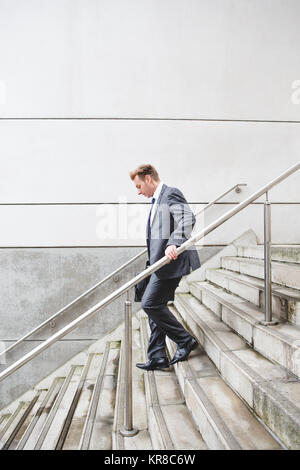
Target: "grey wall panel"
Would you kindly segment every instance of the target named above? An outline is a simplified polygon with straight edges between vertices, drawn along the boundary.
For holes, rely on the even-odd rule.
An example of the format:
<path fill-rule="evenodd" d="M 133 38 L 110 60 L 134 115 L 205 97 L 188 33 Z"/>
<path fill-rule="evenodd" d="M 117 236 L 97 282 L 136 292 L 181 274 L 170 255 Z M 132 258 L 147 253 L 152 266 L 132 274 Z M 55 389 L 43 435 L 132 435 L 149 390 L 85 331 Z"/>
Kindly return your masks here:
<path fill-rule="evenodd" d="M 0 30 L 1 80 L 6 91 L 0 115 L 6 117 L 127 117 L 229 119 L 299 120 L 299 107 L 292 102 L 292 94 L 298 92 L 292 88 L 300 77 L 299 55 L 300 31 L 298 26 L 300 9 L 299 0 L 259 0 L 255 1 L 241 0 L 147 0 L 59 0 L 46 1 L 36 0 L 0 0 Z"/>

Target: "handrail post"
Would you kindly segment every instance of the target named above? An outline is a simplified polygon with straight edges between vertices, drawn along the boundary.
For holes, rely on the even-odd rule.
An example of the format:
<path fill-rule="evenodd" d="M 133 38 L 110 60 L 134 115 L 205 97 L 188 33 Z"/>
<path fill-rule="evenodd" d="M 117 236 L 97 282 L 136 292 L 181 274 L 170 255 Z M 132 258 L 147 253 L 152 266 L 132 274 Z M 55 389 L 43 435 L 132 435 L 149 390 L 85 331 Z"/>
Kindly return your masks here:
<path fill-rule="evenodd" d="M 276 321 L 272 321 L 272 273 L 271 250 L 271 204 L 268 199 L 268 191 L 266 191 L 266 200 L 264 204 L 264 288 L 265 310 L 265 320 L 261 322 L 264 325 L 274 325 L 279 323 Z"/>
<path fill-rule="evenodd" d="M 120 430 L 120 434 L 125 437 L 130 437 L 134 436 L 138 433 L 138 429 L 133 427 L 133 418 L 132 395 L 132 303 L 129 297 L 129 289 L 127 292 L 127 297 L 125 303 L 125 333 L 124 337 L 125 345 L 124 352 L 125 350 L 125 356 L 124 361 L 125 367 L 122 372 L 125 379 L 125 396 L 124 419 L 124 426 Z"/>

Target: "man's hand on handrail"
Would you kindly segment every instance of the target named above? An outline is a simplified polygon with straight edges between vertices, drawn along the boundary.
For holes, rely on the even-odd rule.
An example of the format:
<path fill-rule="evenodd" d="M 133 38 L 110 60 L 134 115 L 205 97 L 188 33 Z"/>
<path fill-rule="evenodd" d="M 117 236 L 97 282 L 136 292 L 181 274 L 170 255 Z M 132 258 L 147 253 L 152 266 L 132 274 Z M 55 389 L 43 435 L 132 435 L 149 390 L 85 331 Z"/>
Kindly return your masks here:
<path fill-rule="evenodd" d="M 178 255 L 177 250 L 177 246 L 175 245 L 170 245 L 166 247 L 165 254 L 169 260 L 168 262 L 169 264 L 172 259 L 174 260 L 177 259 Z"/>

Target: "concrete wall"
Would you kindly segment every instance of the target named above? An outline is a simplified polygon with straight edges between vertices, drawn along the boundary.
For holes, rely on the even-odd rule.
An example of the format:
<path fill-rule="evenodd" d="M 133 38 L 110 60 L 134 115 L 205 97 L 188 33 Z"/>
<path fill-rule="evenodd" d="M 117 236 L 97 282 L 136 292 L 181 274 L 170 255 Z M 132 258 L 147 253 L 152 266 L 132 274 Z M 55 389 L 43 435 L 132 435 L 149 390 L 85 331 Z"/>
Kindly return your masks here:
<path fill-rule="evenodd" d="M 241 194 L 231 193 L 218 205 L 210 209 L 198 223 L 199 229 L 300 159 L 300 32 L 299 25 L 300 3 L 295 0 L 0 0 L 0 221 L 0 262 L 1 314 L 0 340 L 10 343 L 136 253 L 145 242 L 145 223 L 149 206 L 137 194 L 127 172 L 141 163 L 150 162 L 156 166 L 164 182 L 180 188 L 196 210 L 236 183 L 247 183 Z M 115 326 L 122 318 L 122 305 L 116 304 L 89 324 L 74 332 L 46 355 L 13 378 L 3 400 L 7 400 L 28 385 L 27 378 L 38 379 L 47 360 L 47 371 Z M 274 243 L 300 243 L 299 198 L 299 174 L 294 176 L 270 192 L 270 200 L 274 202 L 272 230 Z M 262 243 L 262 205 L 258 202 L 207 237 L 201 244 L 210 245 L 201 252 L 204 258 L 251 227 Z M 59 321 L 54 329 L 46 328 L 34 341 L 40 341 L 122 282 L 123 277 L 115 283 L 108 285 Z M 32 345 L 32 340 L 22 350 L 8 358 L 9 363 Z M 132 276 L 142 265 L 133 267 L 123 276 Z"/>
<path fill-rule="evenodd" d="M 291 102 L 292 84 L 299 78 L 299 43 L 300 35 L 298 24 L 300 6 L 298 0 L 126 0 L 11 0 L 1 0 L 1 34 L 2 80 L 6 84 L 7 100 L 2 113 L 3 117 L 50 118 L 84 117 L 115 118 L 147 118 L 299 120 L 299 109 Z"/>
<path fill-rule="evenodd" d="M 300 5 L 298 0 L 126 0 L 0 0 L 0 52 L 1 56 L 0 87 L 0 147 L 1 169 L 0 202 L 76 202 L 140 202 L 127 172 L 142 162 L 151 162 L 157 166 L 164 181 L 181 188 L 190 202 L 206 203 L 237 182 L 245 182 L 249 187 L 239 196 L 232 194 L 226 198 L 226 202 L 237 202 L 299 160 L 300 148 L 299 118 L 300 114 L 300 32 L 299 25 Z M 0 215 L 3 227 L 0 233 L 0 246 L 51 246 L 138 245 L 144 243 L 143 237 L 105 240 L 98 235 L 99 219 L 96 206 L 67 206 L 0 206 Z M 271 201 L 299 203 L 299 176 L 295 175 L 270 193 Z M 299 225 L 283 233 L 280 223 L 275 220 L 273 230 L 275 241 L 283 244 L 293 231 L 292 243 L 299 243 Z M 221 230 L 206 243 L 227 243 L 233 238 Z M 286 219 L 292 228 L 299 205 L 286 208 Z M 236 220 L 232 227 L 235 236 L 248 228 Z M 247 217 L 250 225 L 257 220 L 255 211 Z"/>
<path fill-rule="evenodd" d="M 142 162 L 150 162 L 157 166 L 164 181 L 182 189 L 189 201 L 199 203 L 208 202 L 238 181 L 249 185 L 242 195 L 230 194 L 225 201 L 237 202 L 299 160 L 300 74 L 299 55 L 300 33 L 298 22 L 300 7 L 298 0 L 164 0 L 80 0 L 0 0 L 0 44 L 1 60 L 0 83 L 0 147 L 1 169 L 0 202 L 68 202 L 140 202 L 127 172 Z M 99 221 L 97 206 L 0 206 L 0 215 L 3 227 L 0 233 L 0 246 L 70 246 L 137 245 L 145 243 L 143 237 L 111 237 L 109 242 L 98 235 Z M 299 203 L 299 176 L 295 175 L 270 193 L 271 201 Z M 293 243 L 299 243 L 299 227 L 292 227 L 299 205 L 286 208 L 286 220 L 293 229 L 283 232 L 280 223 L 274 222 L 273 232 L 276 242 L 285 244 L 287 234 Z M 208 237 L 206 243 L 228 243 L 228 236 L 220 229 L 217 236 Z M 235 235 L 248 228 L 236 220 L 232 227 Z M 248 217 L 250 225 L 256 220 L 256 214 Z"/>

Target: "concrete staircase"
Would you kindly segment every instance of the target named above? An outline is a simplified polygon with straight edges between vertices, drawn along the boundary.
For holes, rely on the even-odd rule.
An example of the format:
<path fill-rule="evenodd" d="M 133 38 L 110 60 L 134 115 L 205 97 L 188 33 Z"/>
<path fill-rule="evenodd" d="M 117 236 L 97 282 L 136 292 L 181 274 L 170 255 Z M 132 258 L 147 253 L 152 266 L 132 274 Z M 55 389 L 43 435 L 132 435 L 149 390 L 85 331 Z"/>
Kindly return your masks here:
<path fill-rule="evenodd" d="M 134 367 L 133 378 L 134 426 L 140 430 L 135 437 L 123 437 L 119 431 L 123 425 L 126 365 L 124 361 L 124 344 L 121 328 L 115 338 L 105 338 L 75 358 L 2 411 L 0 419 L 0 445 L 2 450 L 55 450 L 140 450 L 194 450 L 217 449 L 278 449 L 282 447 L 251 412 L 240 397 L 236 395 L 224 381 L 213 362 L 201 347 L 197 348 L 187 361 L 163 371 L 151 371 L 146 373 Z M 145 361 L 149 332 L 148 322 L 144 312 L 139 312 L 133 323 L 133 363 Z M 175 351 L 175 345 L 168 340 L 168 349 L 171 357 Z M 178 311 L 172 307 L 177 316 Z"/>
<path fill-rule="evenodd" d="M 201 267 L 206 276 L 198 280 L 191 276 L 186 278 L 186 290 L 179 289 L 171 308 L 173 312 L 198 339 L 200 346 L 191 353 L 188 360 L 163 371 L 144 372 L 133 366 L 133 400 L 134 426 L 140 430 L 134 437 L 123 437 L 119 432 L 123 424 L 125 389 L 125 376 L 128 366 L 124 362 L 123 325 L 75 357 L 3 410 L 0 414 L 0 448 L 13 450 L 38 449 L 161 450 L 250 449 L 300 449 L 300 326 L 299 322 L 300 284 L 297 280 L 300 268 L 300 247 L 276 248 L 272 254 L 277 265 L 274 275 L 273 306 L 279 325 L 266 327 L 258 323 L 263 317 L 263 284 L 261 280 L 262 247 L 248 245 L 231 250 L 227 247 L 217 255 L 219 260 L 216 266 Z M 133 319 L 133 364 L 146 361 L 149 328 L 146 315 L 141 311 Z M 168 354 L 173 357 L 176 345 L 167 339 Z"/>

